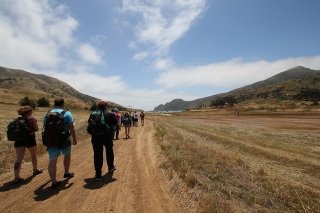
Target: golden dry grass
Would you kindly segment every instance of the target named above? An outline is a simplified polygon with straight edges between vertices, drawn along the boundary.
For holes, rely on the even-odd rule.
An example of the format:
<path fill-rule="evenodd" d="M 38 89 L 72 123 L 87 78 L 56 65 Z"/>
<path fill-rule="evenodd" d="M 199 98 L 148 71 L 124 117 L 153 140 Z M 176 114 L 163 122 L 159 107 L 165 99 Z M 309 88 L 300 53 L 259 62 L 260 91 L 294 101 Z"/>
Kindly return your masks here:
<path fill-rule="evenodd" d="M 320 212 L 320 115 L 283 115 L 238 116 L 230 115 L 226 116 L 200 112 L 198 113 L 182 113 L 170 116 L 152 116 L 157 131 L 155 137 L 167 159 L 162 165 L 169 179 L 173 178 L 175 173 L 182 180 L 182 184 L 186 187 L 185 196 L 192 203 L 196 203 L 193 211 L 202 212 Z"/>

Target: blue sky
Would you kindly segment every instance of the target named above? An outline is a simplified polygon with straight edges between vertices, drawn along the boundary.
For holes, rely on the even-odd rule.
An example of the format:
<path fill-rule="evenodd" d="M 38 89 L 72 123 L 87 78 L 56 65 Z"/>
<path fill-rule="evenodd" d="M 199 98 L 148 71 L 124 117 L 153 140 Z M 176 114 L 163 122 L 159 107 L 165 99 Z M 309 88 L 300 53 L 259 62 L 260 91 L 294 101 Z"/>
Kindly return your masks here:
<path fill-rule="evenodd" d="M 314 0 L 107 0 L 0 0 L 0 66 L 22 69 L 35 73 L 45 74 L 63 80 L 81 92 L 126 106 L 148 110 L 177 98 L 191 100 L 227 91 L 259 81 L 296 66 L 305 66 L 309 68 L 320 70 L 320 0 Z"/>

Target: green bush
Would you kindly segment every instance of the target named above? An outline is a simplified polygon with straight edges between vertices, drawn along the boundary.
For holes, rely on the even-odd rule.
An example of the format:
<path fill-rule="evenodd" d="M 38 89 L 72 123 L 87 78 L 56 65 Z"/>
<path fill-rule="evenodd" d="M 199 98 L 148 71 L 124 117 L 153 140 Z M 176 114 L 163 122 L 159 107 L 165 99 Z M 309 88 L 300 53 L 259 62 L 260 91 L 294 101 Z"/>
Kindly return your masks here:
<path fill-rule="evenodd" d="M 29 105 L 30 106 L 34 109 L 36 108 L 36 105 L 34 100 L 30 99 L 26 96 L 27 97 L 25 97 L 21 99 L 20 98 L 19 105 L 21 106 L 25 106 Z"/>
<path fill-rule="evenodd" d="M 37 106 L 40 107 L 49 107 L 50 105 L 49 100 L 43 97 L 37 100 Z"/>

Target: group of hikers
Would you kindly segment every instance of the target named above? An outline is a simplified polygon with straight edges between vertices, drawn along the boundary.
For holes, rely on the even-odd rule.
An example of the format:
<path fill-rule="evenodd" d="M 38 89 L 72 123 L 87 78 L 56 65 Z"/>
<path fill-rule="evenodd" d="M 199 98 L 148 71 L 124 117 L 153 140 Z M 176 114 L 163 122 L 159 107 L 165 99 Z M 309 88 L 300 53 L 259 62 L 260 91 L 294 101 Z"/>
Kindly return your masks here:
<path fill-rule="evenodd" d="M 95 180 L 102 180 L 103 153 L 105 148 L 108 173 L 113 173 L 116 169 L 114 163 L 113 140 L 118 140 L 122 125 L 125 129 L 126 139 L 130 138 L 130 126 L 138 126 L 138 113 L 135 111 L 132 115 L 128 111 L 122 116 L 118 109 L 108 110 L 108 103 L 105 101 L 99 101 L 95 110 L 91 112 L 88 121 L 87 131 L 91 136 L 94 158 Z M 72 178 L 75 174 L 70 171 L 71 157 L 71 145 L 75 145 L 78 143 L 74 126 L 74 119 L 72 113 L 65 107 L 64 98 L 59 98 L 54 101 L 54 108 L 48 111 L 45 116 L 43 121 L 42 142 L 47 148 L 49 158 L 48 171 L 51 182 L 51 188 L 57 188 L 62 182 L 57 179 L 57 158 L 63 154 L 64 178 Z M 31 106 L 23 106 L 18 111 L 19 117 L 9 124 L 7 132 L 8 139 L 14 141 L 14 145 L 16 153 L 16 160 L 14 164 L 14 176 L 13 185 L 24 181 L 20 176 L 21 165 L 25 154 L 26 147 L 29 150 L 33 167 L 33 176 L 43 173 L 43 169 L 38 166 L 37 157 L 37 146 L 35 133 L 39 130 L 36 118 L 32 116 L 33 110 Z M 144 112 L 140 112 L 141 125 L 144 126 Z M 22 134 L 21 126 L 24 126 L 24 134 Z"/>

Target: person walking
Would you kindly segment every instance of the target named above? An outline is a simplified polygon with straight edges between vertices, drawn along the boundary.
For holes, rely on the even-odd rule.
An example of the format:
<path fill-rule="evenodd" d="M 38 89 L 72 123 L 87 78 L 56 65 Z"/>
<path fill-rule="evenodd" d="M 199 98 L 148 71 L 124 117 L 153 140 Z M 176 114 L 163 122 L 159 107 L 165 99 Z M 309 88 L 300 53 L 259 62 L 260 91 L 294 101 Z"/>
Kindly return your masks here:
<path fill-rule="evenodd" d="M 108 173 L 113 173 L 116 169 L 114 162 L 113 142 L 114 134 L 114 128 L 118 123 L 115 114 L 107 110 L 108 103 L 105 101 L 100 101 L 97 105 L 98 111 L 100 111 L 103 117 L 105 128 L 105 129 L 107 129 L 100 133 L 96 131 L 96 134 L 91 134 L 92 138 L 91 139 L 94 155 L 95 178 L 99 181 L 102 180 L 101 174 L 102 176 L 103 156 L 103 147 L 105 147 L 106 151 L 106 158 L 108 169 Z"/>
<path fill-rule="evenodd" d="M 119 138 L 119 133 L 121 129 L 121 114 L 117 108 L 115 108 L 114 111 L 115 116 L 117 120 L 117 124 L 115 130 L 115 136 L 116 138 L 114 139 L 118 140 Z"/>
<path fill-rule="evenodd" d="M 125 129 L 126 139 L 130 138 L 130 128 L 132 124 L 132 118 L 130 114 L 128 113 L 130 112 L 126 112 L 122 118 L 122 121 L 121 122 Z"/>
<path fill-rule="evenodd" d="M 145 114 L 142 110 L 140 113 L 141 125 L 144 126 L 144 120 Z"/>
<path fill-rule="evenodd" d="M 135 111 L 133 114 L 133 126 L 138 127 L 138 113 Z"/>
<path fill-rule="evenodd" d="M 42 173 L 43 169 L 42 168 L 38 168 L 37 153 L 37 148 L 35 132 L 39 131 L 38 130 L 38 126 L 37 121 L 32 115 L 32 107 L 30 106 L 23 106 L 18 110 L 18 114 L 22 117 L 20 118 L 25 120 L 27 126 L 28 134 L 25 139 L 17 141 L 14 142 L 14 144 L 16 155 L 16 160 L 14 164 L 14 179 L 12 183 L 15 184 L 22 182 L 24 179 L 20 177 L 20 173 L 22 161 L 24 157 L 26 148 L 28 148 L 29 152 L 30 152 L 33 169 L 33 176 L 35 176 Z"/>
<path fill-rule="evenodd" d="M 60 155 L 64 155 L 64 163 L 63 161 L 64 169 L 64 173 L 63 178 L 70 178 L 74 177 L 74 173 L 70 172 L 71 156 L 71 136 L 72 138 L 72 144 L 75 145 L 77 144 L 77 140 L 74 126 L 73 121 L 74 121 L 72 113 L 69 110 L 65 111 L 64 98 L 59 98 L 54 101 L 54 108 L 47 113 L 44 119 L 44 128 L 50 120 L 49 114 L 54 115 L 61 116 L 63 120 L 62 125 L 62 132 L 58 137 L 58 143 L 47 144 L 47 149 L 49 157 L 48 171 L 52 183 L 51 188 L 57 188 L 61 183 L 61 181 L 58 181 L 56 177 L 57 167 L 57 160 Z"/>

